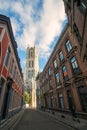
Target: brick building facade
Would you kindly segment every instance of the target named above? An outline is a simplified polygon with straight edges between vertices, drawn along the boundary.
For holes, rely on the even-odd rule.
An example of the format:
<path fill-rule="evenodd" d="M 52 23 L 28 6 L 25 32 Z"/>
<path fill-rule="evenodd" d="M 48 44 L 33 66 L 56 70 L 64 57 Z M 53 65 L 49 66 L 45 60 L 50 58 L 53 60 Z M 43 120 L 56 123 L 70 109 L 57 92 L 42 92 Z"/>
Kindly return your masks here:
<path fill-rule="evenodd" d="M 22 106 L 23 88 L 23 84 L 22 71 L 20 65 L 20 60 L 18 56 L 17 49 L 17 45 L 14 38 L 12 29 L 10 19 L 7 17 L 3 15 L 0 15 L 0 120 L 4 119 L 14 114 L 20 110 Z"/>
<path fill-rule="evenodd" d="M 65 7 L 65 11 L 68 17 L 69 26 L 71 27 L 71 31 L 78 41 L 81 46 L 81 51 L 80 49 L 81 53 L 81 57 L 83 61 L 87 66 L 87 0 L 63 0 L 64 2 Z"/>
<path fill-rule="evenodd" d="M 75 31 L 74 33 L 73 31 L 72 24 L 70 16 L 72 11 L 71 12 L 67 12 L 67 6 L 66 9 L 66 11 L 68 15 L 68 20 L 69 22 L 65 27 L 54 49 L 43 71 L 41 74 L 40 79 L 41 98 L 41 105 L 48 108 L 57 110 L 71 112 L 72 110 L 76 110 L 77 113 L 83 115 L 87 113 L 87 65 L 85 61 L 84 62 L 84 57 L 85 51 L 83 55 L 83 49 L 85 45 L 85 50 L 86 50 L 85 42 L 86 44 L 87 42 L 86 38 L 85 40 L 82 41 L 86 41 L 81 43 L 80 44 L 81 40 L 79 42 L 78 36 Z M 85 28 L 87 28 L 86 23 L 87 25 L 87 22 L 84 21 Z M 84 35 L 87 35 L 87 32 L 84 32 Z M 66 2 L 64 0 L 65 4 L 66 7 Z M 80 25 L 78 24 L 77 24 L 78 26 Z M 82 25 L 81 23 L 80 27 Z"/>

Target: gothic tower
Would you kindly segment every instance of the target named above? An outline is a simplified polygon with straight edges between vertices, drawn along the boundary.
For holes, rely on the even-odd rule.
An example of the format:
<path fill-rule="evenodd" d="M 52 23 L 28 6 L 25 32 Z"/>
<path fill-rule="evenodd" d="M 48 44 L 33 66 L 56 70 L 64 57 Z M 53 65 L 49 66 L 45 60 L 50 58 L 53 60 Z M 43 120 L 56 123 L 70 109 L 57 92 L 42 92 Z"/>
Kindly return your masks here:
<path fill-rule="evenodd" d="M 38 53 L 36 47 L 33 47 L 29 48 L 28 46 L 26 54 L 26 63 L 24 73 L 24 82 L 25 88 L 30 94 L 31 100 L 31 104 L 30 102 L 31 107 L 36 108 L 37 104 L 36 103 L 36 88 L 37 90 L 36 85 L 36 78 L 38 74 L 39 70 L 38 59 Z"/>

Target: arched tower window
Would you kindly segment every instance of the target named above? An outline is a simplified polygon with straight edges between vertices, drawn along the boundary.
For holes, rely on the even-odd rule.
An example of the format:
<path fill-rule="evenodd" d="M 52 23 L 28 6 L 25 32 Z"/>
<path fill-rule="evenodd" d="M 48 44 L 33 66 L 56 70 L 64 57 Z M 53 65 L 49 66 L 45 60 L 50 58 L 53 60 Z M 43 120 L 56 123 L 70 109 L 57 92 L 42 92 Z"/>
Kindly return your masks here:
<path fill-rule="evenodd" d="M 33 57 L 33 51 L 31 51 L 31 57 Z"/>
<path fill-rule="evenodd" d="M 31 58 L 35 57 L 34 56 L 34 50 L 32 49 L 31 48 L 30 53 Z"/>

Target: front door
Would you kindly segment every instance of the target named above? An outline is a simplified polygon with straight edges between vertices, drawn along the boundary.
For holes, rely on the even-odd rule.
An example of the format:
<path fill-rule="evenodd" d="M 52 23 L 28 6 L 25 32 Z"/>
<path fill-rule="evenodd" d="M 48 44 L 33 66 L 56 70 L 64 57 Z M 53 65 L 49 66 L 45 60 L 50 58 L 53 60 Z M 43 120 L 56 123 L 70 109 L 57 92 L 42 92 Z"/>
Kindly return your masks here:
<path fill-rule="evenodd" d="M 68 101 L 69 105 L 69 109 L 72 111 L 74 108 L 75 110 L 75 107 L 72 95 L 70 90 L 68 90 L 67 93 Z"/>

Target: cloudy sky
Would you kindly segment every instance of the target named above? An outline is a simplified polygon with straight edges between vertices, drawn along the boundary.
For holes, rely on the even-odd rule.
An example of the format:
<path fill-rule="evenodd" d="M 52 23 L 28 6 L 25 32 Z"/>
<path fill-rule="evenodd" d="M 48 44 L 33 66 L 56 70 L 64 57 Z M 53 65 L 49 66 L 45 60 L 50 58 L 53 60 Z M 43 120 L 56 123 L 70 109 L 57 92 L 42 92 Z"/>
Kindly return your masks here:
<path fill-rule="evenodd" d="M 18 50 L 19 56 L 21 60 L 21 64 L 22 68 L 24 68 L 26 55 L 26 49 L 29 45 L 30 47 L 35 45 L 38 49 L 39 55 L 39 65 L 40 71 L 43 69 L 53 49 L 66 22 L 67 22 L 64 7 L 63 0 L 0 0 L 0 14 L 3 14 L 9 17 L 10 17 L 14 35 L 18 45 Z"/>

